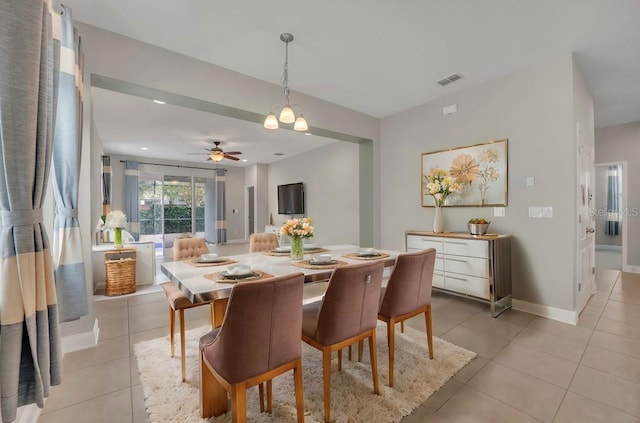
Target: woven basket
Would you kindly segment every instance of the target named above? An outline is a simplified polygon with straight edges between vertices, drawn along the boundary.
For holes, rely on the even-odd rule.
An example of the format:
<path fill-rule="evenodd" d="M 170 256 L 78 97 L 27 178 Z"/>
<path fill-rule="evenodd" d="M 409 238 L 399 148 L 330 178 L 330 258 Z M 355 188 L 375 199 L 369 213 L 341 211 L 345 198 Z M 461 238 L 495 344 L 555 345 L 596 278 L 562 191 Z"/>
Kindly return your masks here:
<path fill-rule="evenodd" d="M 105 294 L 108 296 L 114 296 L 128 294 L 132 293 L 136 291 L 136 251 L 134 250 L 113 251 L 105 252 L 105 261 L 106 279 Z"/>

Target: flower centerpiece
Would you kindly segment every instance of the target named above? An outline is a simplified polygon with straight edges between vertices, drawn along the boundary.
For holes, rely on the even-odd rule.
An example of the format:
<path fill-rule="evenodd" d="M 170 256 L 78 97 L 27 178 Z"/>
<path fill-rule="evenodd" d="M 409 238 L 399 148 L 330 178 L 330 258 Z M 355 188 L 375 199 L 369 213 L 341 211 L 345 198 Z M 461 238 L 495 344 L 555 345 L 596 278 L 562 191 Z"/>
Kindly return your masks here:
<path fill-rule="evenodd" d="M 436 207 L 433 225 L 433 232 L 438 233 L 443 232 L 443 227 L 442 208 L 445 204 L 446 198 L 453 193 L 461 190 L 465 187 L 453 179 L 445 169 L 435 167 L 430 169 L 429 173 L 424 175 L 426 181 L 425 190 L 426 194 L 433 196 L 435 205 Z"/>
<path fill-rule="evenodd" d="M 287 221 L 280 229 L 280 233 L 289 237 L 291 241 L 291 258 L 295 260 L 303 260 L 304 254 L 303 239 L 314 237 L 314 229 L 311 223 L 311 218 L 301 218 L 299 219 L 295 218 Z"/>
<path fill-rule="evenodd" d="M 114 245 L 116 248 L 120 248 L 123 246 L 122 237 L 122 229 L 126 227 L 127 219 L 126 215 L 121 211 L 111 211 L 106 215 L 104 227 L 108 229 L 112 229 L 114 232 Z"/>

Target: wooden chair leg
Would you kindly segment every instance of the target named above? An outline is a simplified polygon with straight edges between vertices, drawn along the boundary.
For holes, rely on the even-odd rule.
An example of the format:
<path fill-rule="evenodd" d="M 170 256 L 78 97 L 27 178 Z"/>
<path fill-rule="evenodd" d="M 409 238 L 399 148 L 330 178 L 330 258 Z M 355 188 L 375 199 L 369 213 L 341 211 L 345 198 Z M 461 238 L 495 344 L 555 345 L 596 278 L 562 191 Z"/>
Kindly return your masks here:
<path fill-rule="evenodd" d="M 261 383 L 258 385 L 259 393 L 259 401 L 260 411 L 262 414 L 265 410 L 264 403 L 264 387 L 263 383 Z"/>
<path fill-rule="evenodd" d="M 348 350 L 348 360 L 351 361 L 352 359 L 352 345 L 353 344 L 349 345 Z"/>
<path fill-rule="evenodd" d="M 378 378 L 377 357 L 376 336 L 376 332 L 375 328 L 374 328 L 370 337 L 369 338 L 370 359 L 371 363 L 373 380 L 374 389 L 374 393 L 379 395 L 380 393 L 378 383 Z"/>
<path fill-rule="evenodd" d="M 427 307 L 427 311 L 425 313 L 426 324 L 427 334 L 428 345 L 429 355 L 430 359 L 433 359 L 434 355 L 433 354 L 433 349 L 432 328 L 431 307 L 430 303 Z"/>
<path fill-rule="evenodd" d="M 182 383 L 186 381 L 186 356 L 185 349 L 186 351 L 185 342 L 185 320 L 184 309 L 179 309 L 180 327 L 180 335 L 181 357 Z"/>
<path fill-rule="evenodd" d="M 338 371 L 341 371 L 342 369 L 342 349 L 340 349 L 337 351 L 338 355 Z"/>
<path fill-rule="evenodd" d="M 268 413 L 272 413 L 272 401 L 273 397 L 272 380 L 268 380 L 266 383 L 267 387 L 266 389 L 267 393 L 267 406 L 266 408 Z"/>
<path fill-rule="evenodd" d="M 362 362 L 363 352 L 364 341 L 362 340 L 360 340 L 358 344 L 358 362 Z"/>
<path fill-rule="evenodd" d="M 296 400 L 297 418 L 297 423 L 304 423 L 304 406 L 303 391 L 302 372 L 302 368 L 301 359 L 298 359 L 295 366 L 293 370 L 294 374 L 294 383 Z"/>
<path fill-rule="evenodd" d="M 173 358 L 175 354 L 174 355 L 175 331 L 175 312 L 170 306 L 169 308 L 169 316 L 170 338 L 170 357 Z"/>
<path fill-rule="evenodd" d="M 400 322 L 401 329 L 401 333 L 404 333 L 404 320 Z"/>
<path fill-rule="evenodd" d="M 324 402 L 324 412 L 325 422 L 328 423 L 330 422 L 330 396 L 331 374 L 331 352 L 330 348 L 323 348 L 323 380 Z"/>
<path fill-rule="evenodd" d="M 231 385 L 231 396 L 232 418 L 232 423 L 246 423 L 246 386 L 244 382 L 241 382 L 236 384 Z"/>
<path fill-rule="evenodd" d="M 388 322 L 387 327 L 388 346 L 389 352 L 389 386 L 393 388 L 394 370 L 394 359 L 395 337 L 395 322 L 392 320 Z"/>
<path fill-rule="evenodd" d="M 204 360 L 201 353 L 200 358 L 200 400 L 201 418 L 207 418 L 213 416 L 217 416 L 226 412 L 227 410 L 227 394 L 224 388 L 214 376 L 204 362 Z"/>

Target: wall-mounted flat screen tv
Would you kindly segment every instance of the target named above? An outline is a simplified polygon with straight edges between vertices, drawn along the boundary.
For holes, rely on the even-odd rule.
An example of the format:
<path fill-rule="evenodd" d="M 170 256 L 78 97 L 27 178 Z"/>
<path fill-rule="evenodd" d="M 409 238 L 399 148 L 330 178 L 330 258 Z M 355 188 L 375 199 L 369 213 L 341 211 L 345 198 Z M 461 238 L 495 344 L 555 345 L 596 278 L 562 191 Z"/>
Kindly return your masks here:
<path fill-rule="evenodd" d="M 302 182 L 295 183 L 280 185 L 277 187 L 278 197 L 278 214 L 293 215 L 302 215 L 305 213 L 304 194 L 304 187 Z"/>

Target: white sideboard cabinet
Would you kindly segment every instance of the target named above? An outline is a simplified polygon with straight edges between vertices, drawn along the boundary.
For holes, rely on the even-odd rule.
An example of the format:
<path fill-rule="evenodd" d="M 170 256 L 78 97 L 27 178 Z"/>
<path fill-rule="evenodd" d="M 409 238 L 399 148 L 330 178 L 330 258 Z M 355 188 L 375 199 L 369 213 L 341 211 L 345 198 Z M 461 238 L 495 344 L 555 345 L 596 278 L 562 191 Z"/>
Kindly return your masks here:
<path fill-rule="evenodd" d="M 436 248 L 436 259 L 433 280 L 433 289 L 439 291 L 466 297 L 488 303 L 491 308 L 492 317 L 496 317 L 505 310 L 511 307 L 511 237 L 507 235 L 476 236 L 464 233 L 437 233 L 422 231 L 406 231 L 406 252 L 416 251 L 432 248 Z"/>

